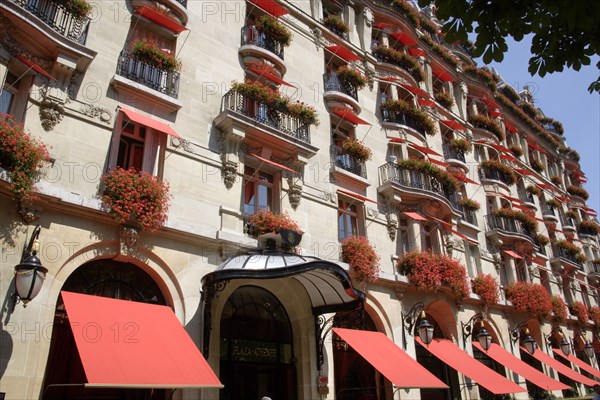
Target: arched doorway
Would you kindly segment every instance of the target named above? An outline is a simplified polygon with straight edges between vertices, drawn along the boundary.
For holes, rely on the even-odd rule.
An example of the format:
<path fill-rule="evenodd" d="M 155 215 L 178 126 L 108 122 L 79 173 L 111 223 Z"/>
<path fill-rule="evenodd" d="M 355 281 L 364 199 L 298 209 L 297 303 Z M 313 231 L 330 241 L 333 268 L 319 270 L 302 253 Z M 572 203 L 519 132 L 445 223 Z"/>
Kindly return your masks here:
<path fill-rule="evenodd" d="M 271 292 L 256 286 L 241 286 L 230 295 L 223 309 L 220 324 L 221 339 L 220 348 L 220 380 L 225 385 L 220 399 L 227 400 L 258 400 L 265 396 L 275 399 L 286 399 L 293 400 L 297 398 L 296 387 L 296 372 L 294 364 L 293 339 L 291 325 L 286 311 L 278 299 Z"/>
<path fill-rule="evenodd" d="M 340 400 L 384 400 L 392 398 L 391 386 L 381 374 L 357 352 L 336 334 L 332 333 L 335 388 L 335 399 Z M 356 311 L 340 312 L 334 315 L 333 326 L 337 328 L 353 329 L 371 331 L 377 331 L 376 325 L 362 307 Z"/>
<path fill-rule="evenodd" d="M 85 373 L 80 359 L 62 299 L 59 297 L 56 308 L 49 354 L 44 381 L 44 391 L 42 396 L 43 400 L 56 399 L 111 399 L 134 400 L 163 400 L 168 398 L 165 390 L 138 389 L 84 388 L 82 384 L 86 382 Z M 81 266 L 70 275 L 61 289 L 66 291 L 111 298 L 162 305 L 167 305 L 164 296 L 156 282 L 145 271 L 131 263 L 117 262 L 113 260 L 96 260 Z"/>
<path fill-rule="evenodd" d="M 415 341 L 417 361 L 440 380 L 448 385 L 450 389 L 430 389 L 428 388 L 420 389 L 421 399 L 436 400 L 452 400 L 461 398 L 460 387 L 456 371 L 450 368 L 417 342 Z M 426 314 L 426 319 L 433 325 L 434 329 L 433 338 L 438 338 L 443 339 L 444 335 L 437 322 L 430 314 Z M 418 337 L 417 324 L 415 324 L 415 331 L 412 332 L 414 337 Z"/>

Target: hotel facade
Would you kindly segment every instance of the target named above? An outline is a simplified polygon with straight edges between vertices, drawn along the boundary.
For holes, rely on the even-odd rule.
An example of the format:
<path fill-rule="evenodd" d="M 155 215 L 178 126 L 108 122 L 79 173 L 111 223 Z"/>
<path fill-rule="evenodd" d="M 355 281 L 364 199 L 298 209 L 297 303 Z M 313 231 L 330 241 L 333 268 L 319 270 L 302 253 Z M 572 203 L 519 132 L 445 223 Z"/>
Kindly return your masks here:
<path fill-rule="evenodd" d="M 1 316 L 0 393 L 7 399 L 117 398 L 122 399 L 377 399 L 466 399 L 575 397 L 586 394 L 597 377 L 600 259 L 597 213 L 586 205 L 585 177 L 577 154 L 566 143 L 562 125 L 539 109 L 527 88 L 511 88 L 496 72 L 476 66 L 467 44 L 446 44 L 431 9 L 419 9 L 401 0 L 204 1 L 170 0 L 3 0 L 0 6 L 0 64 L 2 128 L 0 147 Z M 46 148 L 32 196 L 23 187 L 23 160 L 43 142 Z M 145 219 L 141 210 L 155 198 L 134 195 L 162 193 L 168 185 L 168 215 L 164 222 L 158 212 Z M 36 297 L 27 302 L 28 292 L 16 288 L 34 280 Z"/>

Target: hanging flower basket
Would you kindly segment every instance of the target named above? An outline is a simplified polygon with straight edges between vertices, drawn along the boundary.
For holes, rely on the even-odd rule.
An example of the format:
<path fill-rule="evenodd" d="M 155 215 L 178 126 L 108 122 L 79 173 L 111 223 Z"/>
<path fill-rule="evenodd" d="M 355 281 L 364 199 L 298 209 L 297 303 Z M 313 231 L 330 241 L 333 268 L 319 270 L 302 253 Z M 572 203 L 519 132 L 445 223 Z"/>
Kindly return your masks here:
<path fill-rule="evenodd" d="M 63 6 L 66 10 L 68 12 L 79 18 L 83 18 L 87 16 L 91 12 L 92 8 L 91 4 L 84 0 L 52 0 L 56 3 Z"/>
<path fill-rule="evenodd" d="M 118 167 L 101 177 L 101 183 L 104 188 L 101 198 L 102 205 L 119 224 L 135 223 L 145 230 L 153 232 L 161 228 L 167 220 L 170 196 L 168 183 L 160 180 L 157 176 L 153 176 L 146 172 L 142 172 L 132 169 L 126 170 Z"/>
<path fill-rule="evenodd" d="M 367 78 L 357 69 L 346 65 L 345 65 L 338 68 L 336 72 L 337 76 L 340 81 L 349 83 L 357 89 L 361 89 L 365 87 L 368 82 Z"/>
<path fill-rule="evenodd" d="M 268 15 L 262 15 L 258 20 L 256 26 L 258 30 L 278 42 L 284 47 L 290 46 L 292 39 L 292 35 L 288 28 L 287 28 L 277 19 L 272 16 Z"/>
<path fill-rule="evenodd" d="M 444 254 L 435 254 L 428 252 L 415 251 L 406 254 L 398 260 L 398 268 L 399 272 L 407 277 L 411 285 L 417 288 L 432 292 L 438 291 L 443 286 L 449 288 L 457 301 L 462 302 L 469 296 L 470 290 L 465 269 L 459 262 Z"/>
<path fill-rule="evenodd" d="M 270 211 L 261 210 L 250 217 L 248 222 L 252 227 L 252 236 L 257 237 L 267 233 L 279 233 L 280 230 L 285 229 L 294 231 L 300 233 L 302 233 L 297 224 L 289 215 L 287 212 L 277 214 Z"/>
<path fill-rule="evenodd" d="M 473 277 L 472 286 L 473 292 L 478 295 L 479 295 L 484 304 L 489 305 L 497 304 L 499 300 L 499 285 L 497 280 L 490 274 L 479 274 L 474 278 Z"/>
<path fill-rule="evenodd" d="M 323 19 L 322 23 L 327 27 L 333 31 L 337 33 L 344 34 L 349 31 L 349 27 L 341 18 L 334 14 L 331 14 Z"/>
<path fill-rule="evenodd" d="M 579 186 L 572 185 L 568 185 L 566 189 L 569 194 L 577 196 L 587 201 L 589 197 L 589 193 L 583 188 Z"/>
<path fill-rule="evenodd" d="M 32 137 L 24 131 L 23 125 L 18 122 L 10 115 L 4 114 L 0 114 L 0 168 L 5 169 L 8 173 L 10 180 L 10 190 L 17 199 L 25 201 L 33 199 L 34 186 L 35 182 L 39 179 L 44 162 L 49 160 L 48 152 L 45 145 Z"/>
<path fill-rule="evenodd" d="M 551 297 L 543 286 L 537 283 L 522 282 L 520 281 L 510 284 L 506 289 L 506 297 L 513 305 L 516 311 L 528 313 L 539 320 L 547 318 L 553 310 Z"/>
<path fill-rule="evenodd" d="M 453 97 L 449 94 L 445 92 L 439 91 L 441 92 L 434 93 L 434 97 L 437 102 L 447 109 L 449 109 L 454 105 L 454 101 Z"/>
<path fill-rule="evenodd" d="M 552 310 L 554 318 L 558 322 L 562 322 L 566 320 L 567 316 L 567 307 L 565 303 L 561 297 L 557 295 L 551 295 Z"/>
<path fill-rule="evenodd" d="M 465 153 L 470 153 L 472 150 L 472 144 L 468 141 L 464 139 L 460 138 L 456 139 L 452 139 L 451 142 L 452 147 L 453 147 L 464 152 Z"/>
<path fill-rule="evenodd" d="M 476 211 L 480 209 L 480 205 L 477 201 L 467 198 L 461 198 L 458 202 L 459 205 L 469 210 L 471 210 Z"/>
<path fill-rule="evenodd" d="M 589 315 L 589 311 L 586 305 L 579 301 L 575 301 L 569 305 L 569 309 L 570 313 L 578 319 L 580 323 L 584 324 L 588 322 L 590 318 Z"/>
<path fill-rule="evenodd" d="M 435 131 L 434 124 L 430 117 L 424 112 L 416 108 L 409 103 L 403 100 L 389 100 L 381 105 L 382 110 L 386 110 L 390 112 L 402 114 L 407 115 L 413 118 L 418 121 L 428 135 L 434 135 Z"/>
<path fill-rule="evenodd" d="M 380 258 L 375 249 L 370 243 L 366 237 L 362 236 L 351 236 L 341 242 L 341 247 L 342 253 L 341 257 L 342 261 L 349 264 L 357 279 L 362 282 L 371 283 L 376 282 L 379 276 L 379 264 Z"/>
<path fill-rule="evenodd" d="M 351 156 L 355 159 L 359 161 L 366 161 L 371 159 L 372 154 L 371 150 L 367 147 L 361 142 L 353 139 L 347 138 L 342 144 L 342 152 Z"/>
<path fill-rule="evenodd" d="M 179 71 L 181 68 L 181 63 L 170 51 L 161 49 L 159 46 L 158 42 L 152 39 L 139 38 L 134 40 L 130 44 L 130 49 L 129 49 L 131 56 L 150 65 L 167 72 Z"/>

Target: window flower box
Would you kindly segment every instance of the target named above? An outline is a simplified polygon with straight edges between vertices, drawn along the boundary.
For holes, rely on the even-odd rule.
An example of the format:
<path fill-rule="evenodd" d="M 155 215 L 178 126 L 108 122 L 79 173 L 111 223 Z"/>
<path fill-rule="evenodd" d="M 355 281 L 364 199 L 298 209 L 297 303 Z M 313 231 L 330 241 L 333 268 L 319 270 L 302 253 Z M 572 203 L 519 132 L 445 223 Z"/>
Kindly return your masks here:
<path fill-rule="evenodd" d="M 553 310 L 551 297 L 543 286 L 537 283 L 522 282 L 518 281 L 511 284 L 506 288 L 506 297 L 513 305 L 516 311 L 528 313 L 539 320 L 547 318 Z"/>
<path fill-rule="evenodd" d="M 588 311 L 589 319 L 597 326 L 595 327 L 600 327 L 600 307 L 596 306 L 591 306 Z"/>
<path fill-rule="evenodd" d="M 284 25 L 277 19 L 269 15 L 265 15 L 260 17 L 257 21 L 256 28 L 261 32 L 278 42 L 284 47 L 290 46 L 292 39 L 292 35 L 289 29 Z"/>
<path fill-rule="evenodd" d="M 161 49 L 156 41 L 152 39 L 140 38 L 134 40 L 131 42 L 129 52 L 131 56 L 154 67 L 167 72 L 179 71 L 181 68 L 181 62 L 169 51 Z"/>
<path fill-rule="evenodd" d="M 133 223 L 148 231 L 153 232 L 161 228 L 167 220 L 170 196 L 168 183 L 161 181 L 159 177 L 153 176 L 148 173 L 132 169 L 126 170 L 118 167 L 101 177 L 101 184 L 104 189 L 101 198 L 102 205 L 119 224 Z"/>
<path fill-rule="evenodd" d="M 465 153 L 470 153 L 472 150 L 472 144 L 468 141 L 464 139 L 460 138 L 456 139 L 452 139 L 450 143 L 454 148 L 462 151 Z"/>
<path fill-rule="evenodd" d="M 582 260 L 585 256 L 581 253 L 581 249 L 569 241 L 565 240 L 555 240 L 554 245 L 558 248 L 564 250 L 567 256 L 574 258 L 578 261 Z"/>
<path fill-rule="evenodd" d="M 54 0 L 54 2 L 58 4 L 63 6 L 66 10 L 68 12 L 72 14 L 78 18 L 82 18 L 86 17 L 90 13 L 92 8 L 91 4 L 84 0 Z"/>
<path fill-rule="evenodd" d="M 409 103 L 403 100 L 389 100 L 381 105 L 382 110 L 386 111 L 390 113 L 396 113 L 406 115 L 412 118 L 417 121 L 428 135 L 434 135 L 435 131 L 434 124 L 430 117 L 424 112 L 416 108 Z"/>
<path fill-rule="evenodd" d="M 459 205 L 469 210 L 471 210 L 476 211 L 480 209 L 480 205 L 477 201 L 467 198 L 461 198 L 458 202 Z"/>
<path fill-rule="evenodd" d="M 512 145 L 508 147 L 515 157 L 519 157 L 523 155 L 524 153 L 523 148 L 517 145 Z"/>
<path fill-rule="evenodd" d="M 454 100 L 452 96 L 445 92 L 442 91 L 434 93 L 434 97 L 437 102 L 447 109 L 450 109 L 454 104 Z"/>
<path fill-rule="evenodd" d="M 9 188 L 15 198 L 23 201 L 32 200 L 35 196 L 33 195 L 35 182 L 40 178 L 40 169 L 49 158 L 48 152 L 46 146 L 41 142 L 33 138 L 24 130 L 23 125 L 14 120 L 13 116 L 5 114 L 0 114 L 0 168 L 6 170 L 11 183 Z"/>
<path fill-rule="evenodd" d="M 554 199 L 547 199 L 545 202 L 547 205 L 553 208 L 559 208 L 561 204 L 558 200 Z"/>
<path fill-rule="evenodd" d="M 372 50 L 373 55 L 380 61 L 393 64 L 409 72 L 409 74 L 418 82 L 425 80 L 425 74 L 421 66 L 416 59 L 404 52 L 393 49 L 386 46 L 380 45 Z"/>
<path fill-rule="evenodd" d="M 558 322 L 564 322 L 567 318 L 567 308 L 566 304 L 560 296 L 556 295 L 552 295 L 551 297 L 552 309 L 554 320 Z"/>
<path fill-rule="evenodd" d="M 560 135 L 564 135 L 564 128 L 561 122 L 554 119 L 550 117 L 545 116 L 541 117 L 538 116 L 538 121 L 543 124 L 546 129 L 549 129 L 554 131 Z"/>
<path fill-rule="evenodd" d="M 589 193 L 583 188 L 579 186 L 572 185 L 568 185 L 566 189 L 568 193 L 572 195 L 577 196 L 587 201 L 589 197 Z"/>
<path fill-rule="evenodd" d="M 582 221 L 577 224 L 578 232 L 581 234 L 591 235 L 592 236 L 600 234 L 600 227 L 596 222 L 589 220 L 585 220 L 583 221 Z"/>
<path fill-rule="evenodd" d="M 434 178 L 441 183 L 441 184 L 448 192 L 453 193 L 458 189 L 459 185 L 456 179 L 449 173 L 437 167 L 430 162 L 410 159 L 406 160 L 398 160 L 397 164 L 400 169 L 419 172 Z"/>
<path fill-rule="evenodd" d="M 430 46 L 435 53 L 436 53 L 453 67 L 456 68 L 459 64 L 460 60 L 455 56 L 450 53 L 443 45 L 440 45 L 433 40 L 432 36 L 426 33 L 420 37 L 421 39 Z"/>
<path fill-rule="evenodd" d="M 546 236 L 541 234 L 538 234 L 535 236 L 535 240 L 539 245 L 544 246 L 548 245 L 550 243 L 550 239 Z"/>
<path fill-rule="evenodd" d="M 492 133 L 501 141 L 504 139 L 504 134 L 500 126 L 497 121 L 491 119 L 483 115 L 472 115 L 467 119 L 472 125 L 478 128 L 486 129 Z"/>
<path fill-rule="evenodd" d="M 324 25 L 335 33 L 341 36 L 345 35 L 349 30 L 349 26 L 338 16 L 334 14 L 330 14 L 323 19 L 322 23 Z"/>
<path fill-rule="evenodd" d="M 367 78 L 357 69 L 346 65 L 345 66 L 339 67 L 336 72 L 339 80 L 343 82 L 346 82 L 352 85 L 357 89 L 361 89 L 365 87 L 368 82 Z"/>
<path fill-rule="evenodd" d="M 586 305 L 579 301 L 575 301 L 569 305 L 569 309 L 570 313 L 578 319 L 580 323 L 585 324 L 589 321 L 590 317 L 589 316 L 589 311 Z"/>
<path fill-rule="evenodd" d="M 472 281 L 472 289 L 475 294 L 479 295 L 484 304 L 489 305 L 497 304 L 499 300 L 499 286 L 498 282 L 492 275 L 488 274 L 483 274 L 479 273 Z"/>
<path fill-rule="evenodd" d="M 505 85 L 498 89 L 500 93 L 501 93 L 509 99 L 515 104 L 521 101 L 520 95 L 510 86 L 509 85 Z"/>
<path fill-rule="evenodd" d="M 285 229 L 294 231 L 302 234 L 302 232 L 295 221 L 291 218 L 287 212 L 279 214 L 264 210 L 261 210 L 249 217 L 248 223 L 252 228 L 250 231 L 252 237 L 257 237 L 267 233 L 279 233 L 280 230 Z"/>
<path fill-rule="evenodd" d="M 363 162 L 371 159 L 372 154 L 371 150 L 367 147 L 361 142 L 355 139 L 347 138 L 342 143 L 342 153 L 352 156 L 355 160 Z"/>
<path fill-rule="evenodd" d="M 352 236 L 341 241 L 341 257 L 342 261 L 348 263 L 352 269 L 357 279 L 362 282 L 369 283 L 373 283 L 377 281 L 379 274 L 379 264 L 380 258 L 375 249 L 370 243 L 366 237 L 362 236 Z"/>
<path fill-rule="evenodd" d="M 554 175 L 549 178 L 554 185 L 559 186 L 563 184 L 563 181 L 561 177 L 557 175 Z"/>
<path fill-rule="evenodd" d="M 406 254 L 399 259 L 397 264 L 399 272 L 407 277 L 411 285 L 419 289 L 423 289 L 430 292 L 438 291 L 442 287 L 446 287 L 450 289 L 455 299 L 459 302 L 464 301 L 469 295 L 470 291 L 465 268 L 459 262 L 444 254 L 436 254 L 428 252 L 415 251 Z"/>
<path fill-rule="evenodd" d="M 512 219 L 521 222 L 529 232 L 534 236 L 537 232 L 537 221 L 532 217 L 522 212 L 513 210 L 508 208 L 502 208 L 493 210 L 493 215 L 498 217 L 502 217 Z"/>
<path fill-rule="evenodd" d="M 484 82 L 489 87 L 492 92 L 496 92 L 497 87 L 496 84 L 500 79 L 488 69 L 484 67 L 483 68 L 479 68 L 475 66 L 468 64 L 463 64 L 463 71 L 464 73 Z"/>
<path fill-rule="evenodd" d="M 542 162 L 536 159 L 531 159 L 530 161 L 530 165 L 534 171 L 538 172 L 539 173 L 543 172 L 545 170 L 544 166 Z"/>
<path fill-rule="evenodd" d="M 532 104 L 525 102 L 520 103 L 520 107 L 528 116 L 534 120 L 537 120 L 539 116 L 539 112 Z"/>
<path fill-rule="evenodd" d="M 529 185 L 526 189 L 527 192 L 533 194 L 531 195 L 539 196 L 541 195 L 543 191 L 537 186 L 533 185 Z"/>
<path fill-rule="evenodd" d="M 418 12 L 415 9 L 407 0 L 392 0 L 392 6 L 398 11 L 406 17 L 412 22 L 413 26 L 418 27 L 420 26 L 420 20 Z"/>
<path fill-rule="evenodd" d="M 480 163 L 481 168 L 487 171 L 494 171 L 500 173 L 502 177 L 504 182 L 509 185 L 514 185 L 517 181 L 517 177 L 512 167 L 509 166 L 499 161 L 495 160 L 485 160 Z"/>

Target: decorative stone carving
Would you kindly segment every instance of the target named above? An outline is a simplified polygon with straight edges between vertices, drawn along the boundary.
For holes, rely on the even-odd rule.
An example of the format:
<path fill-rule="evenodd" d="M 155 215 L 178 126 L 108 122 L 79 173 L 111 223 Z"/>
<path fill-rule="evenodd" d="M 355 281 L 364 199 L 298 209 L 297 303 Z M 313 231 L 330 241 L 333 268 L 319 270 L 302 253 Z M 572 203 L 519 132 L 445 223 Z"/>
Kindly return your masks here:
<path fill-rule="evenodd" d="M 187 140 L 186 139 L 173 137 L 171 135 L 171 145 L 176 148 L 180 148 L 189 153 L 194 154 L 195 154 L 195 151 L 193 147 L 191 142 Z"/>
<path fill-rule="evenodd" d="M 365 60 L 365 75 L 367 78 L 369 89 L 372 91 L 374 87 L 375 78 L 376 74 L 375 70 L 370 67 Z"/>
<path fill-rule="evenodd" d="M 31 203 L 27 202 L 20 201 L 19 203 L 18 212 L 25 223 L 30 224 L 38 220 L 39 219 L 41 210 L 38 208 L 34 207 Z"/>
<path fill-rule="evenodd" d="M 363 13 L 364 20 L 367 27 L 371 27 L 374 19 L 373 17 L 373 13 L 371 9 L 367 7 L 364 7 L 362 11 Z"/>
<path fill-rule="evenodd" d="M 51 131 L 62 121 L 64 114 L 64 109 L 63 105 L 56 101 L 49 98 L 47 88 L 40 88 L 39 91 L 41 98 L 39 106 L 39 113 L 42 127 L 47 131 Z"/>
<path fill-rule="evenodd" d="M 129 256 L 137 252 L 138 243 L 139 243 L 140 232 L 139 228 L 135 227 L 131 225 L 120 225 L 120 244 L 119 248 L 120 250 L 120 254 L 125 256 Z"/>
<path fill-rule="evenodd" d="M 96 106 L 87 103 L 83 103 L 80 108 L 80 112 L 85 115 L 91 118 L 96 118 L 103 122 L 110 124 L 112 119 L 112 115 L 111 111 L 103 107 Z"/>
<path fill-rule="evenodd" d="M 404 294 L 404 290 L 401 289 L 403 289 L 400 285 L 396 284 L 394 288 L 396 296 L 398 299 L 399 300 L 403 300 Z"/>
<path fill-rule="evenodd" d="M 302 186 L 293 182 L 293 178 L 288 178 L 288 182 L 289 188 L 288 192 L 289 200 L 290 204 L 294 210 L 296 210 L 300 203 L 302 196 Z"/>
<path fill-rule="evenodd" d="M 321 44 L 323 38 L 321 29 L 317 28 L 315 28 L 311 30 L 316 47 L 318 48 L 322 45 Z"/>
<path fill-rule="evenodd" d="M 398 223 L 397 222 L 397 217 L 396 213 L 391 212 L 393 213 L 386 213 L 386 217 L 387 225 L 388 235 L 392 241 L 394 241 L 396 237 L 397 227 Z"/>
<path fill-rule="evenodd" d="M 332 202 L 330 203 L 334 203 L 336 202 L 336 198 L 334 194 L 330 192 L 326 191 L 323 191 L 321 195 L 321 198 L 324 200 Z"/>
<path fill-rule="evenodd" d="M 227 189 L 231 189 L 237 178 L 238 163 L 231 161 L 223 160 L 223 164 L 221 172 L 223 181 Z"/>

